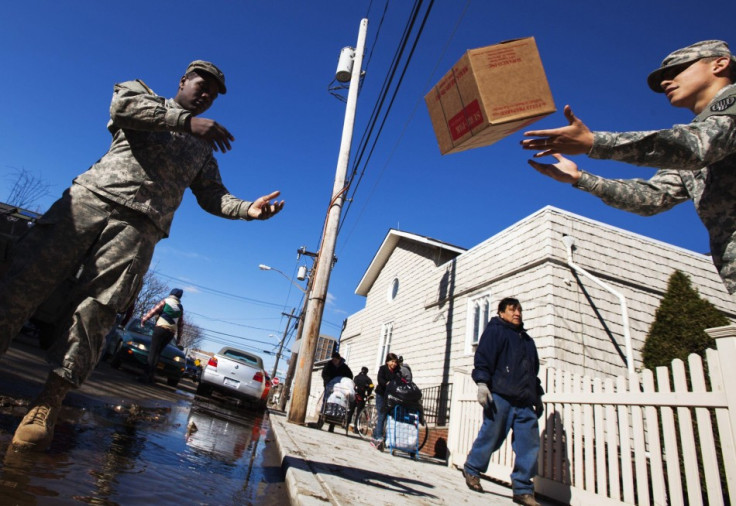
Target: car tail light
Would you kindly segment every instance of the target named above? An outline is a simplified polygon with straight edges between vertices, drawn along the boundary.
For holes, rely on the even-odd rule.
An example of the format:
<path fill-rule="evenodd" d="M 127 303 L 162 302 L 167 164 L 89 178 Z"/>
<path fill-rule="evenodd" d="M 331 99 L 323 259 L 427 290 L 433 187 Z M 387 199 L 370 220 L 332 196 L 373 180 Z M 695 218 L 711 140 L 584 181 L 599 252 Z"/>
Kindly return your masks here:
<path fill-rule="evenodd" d="M 263 382 L 264 378 L 264 377 L 263 373 L 259 371 L 254 375 L 253 380 L 257 381 L 258 382 Z"/>
<path fill-rule="evenodd" d="M 209 360 L 207 365 L 216 368 L 218 364 L 218 363 L 217 359 L 215 357 L 211 357 Z"/>

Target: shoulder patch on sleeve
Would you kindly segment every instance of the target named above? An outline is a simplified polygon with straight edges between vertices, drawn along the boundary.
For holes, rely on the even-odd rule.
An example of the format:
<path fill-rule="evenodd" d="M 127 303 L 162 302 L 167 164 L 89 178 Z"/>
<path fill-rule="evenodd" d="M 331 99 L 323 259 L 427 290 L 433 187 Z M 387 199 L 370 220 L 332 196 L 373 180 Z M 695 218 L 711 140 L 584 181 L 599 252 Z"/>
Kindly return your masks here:
<path fill-rule="evenodd" d="M 733 106 L 736 102 L 736 96 L 730 96 L 720 100 L 715 103 L 710 107 L 711 111 L 716 112 L 721 112 L 725 111 Z"/>
<path fill-rule="evenodd" d="M 719 99 L 712 103 L 695 118 L 695 120 L 700 121 L 712 116 L 725 115 L 736 116 L 736 93 Z"/>

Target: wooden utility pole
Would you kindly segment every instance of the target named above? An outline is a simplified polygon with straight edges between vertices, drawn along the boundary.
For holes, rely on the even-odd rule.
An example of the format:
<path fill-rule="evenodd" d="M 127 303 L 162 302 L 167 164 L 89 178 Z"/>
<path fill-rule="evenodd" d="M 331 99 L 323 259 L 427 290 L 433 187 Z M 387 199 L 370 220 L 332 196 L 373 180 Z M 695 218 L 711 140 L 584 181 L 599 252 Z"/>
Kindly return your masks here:
<path fill-rule="evenodd" d="M 295 318 L 294 311 L 295 313 L 295 308 L 293 308 L 290 314 L 282 313 L 282 315 L 288 318 L 285 328 L 284 333 L 280 342 L 273 370 L 271 377 L 272 379 L 276 377 L 277 369 L 279 363 L 283 348 L 284 343 L 286 339 L 290 324 L 292 319 Z"/>
<path fill-rule="evenodd" d="M 342 136 L 336 171 L 335 181 L 316 267 L 316 272 L 312 288 L 309 293 L 308 303 L 304 323 L 304 331 L 297 361 L 291 407 L 288 414 L 288 422 L 303 425 L 305 421 L 311 381 L 315 350 L 319 335 L 332 266 L 339 223 L 346 187 L 345 182 L 350 154 L 362 65 L 368 20 L 362 18 L 354 56 Z"/>
<path fill-rule="evenodd" d="M 314 265 L 309 276 L 303 306 L 298 318 L 298 328 L 285 379 L 279 399 L 278 410 L 285 411 L 286 404 L 289 398 L 299 352 L 304 326 L 304 319 L 308 305 L 309 299 L 309 293 L 311 292 L 312 282 L 316 274 L 316 268 Z M 299 256 L 304 255 L 316 258 L 317 254 L 307 251 L 305 247 L 298 249 Z"/>

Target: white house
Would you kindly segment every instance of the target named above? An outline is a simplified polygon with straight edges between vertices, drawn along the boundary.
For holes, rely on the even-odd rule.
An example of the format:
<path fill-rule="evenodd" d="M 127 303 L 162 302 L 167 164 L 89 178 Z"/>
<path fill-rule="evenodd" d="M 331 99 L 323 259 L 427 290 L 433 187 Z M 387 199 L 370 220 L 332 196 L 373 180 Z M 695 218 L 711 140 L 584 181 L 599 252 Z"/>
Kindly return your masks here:
<path fill-rule="evenodd" d="M 629 356 L 633 357 L 632 370 L 642 368 L 640 351 L 670 276 L 677 269 L 688 275 L 699 292 L 732 320 L 736 319 L 736 305 L 726 291 L 709 257 L 548 206 L 468 250 L 426 237 L 392 229 L 388 233 L 355 291 L 366 298 L 365 308 L 348 318 L 340 340 L 341 353 L 355 371 L 367 365 L 373 378 L 388 351 L 401 355 L 412 368 L 414 381 L 423 389 L 449 384 L 455 367 L 471 371 L 475 344 L 502 297 L 514 296 L 523 304 L 525 326 L 537 344 L 541 360 L 546 366 L 603 378 L 626 374 Z"/>

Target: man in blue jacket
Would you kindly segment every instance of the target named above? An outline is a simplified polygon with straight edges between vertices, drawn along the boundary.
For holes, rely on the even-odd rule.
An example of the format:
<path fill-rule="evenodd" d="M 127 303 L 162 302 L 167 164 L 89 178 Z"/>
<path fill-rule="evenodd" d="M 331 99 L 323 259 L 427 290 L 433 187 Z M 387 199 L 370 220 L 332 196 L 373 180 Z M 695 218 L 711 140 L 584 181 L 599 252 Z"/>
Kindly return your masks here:
<path fill-rule="evenodd" d="M 487 470 L 492 453 L 500 447 L 511 429 L 513 433 L 512 446 L 516 457 L 513 471 L 511 475 L 514 503 L 532 506 L 539 506 L 535 499 L 532 478 L 536 475 L 539 444 L 538 418 L 543 412 L 541 383 L 538 378 L 539 362 L 536 345 L 523 328 L 521 304 L 515 298 L 505 298 L 498 304 L 498 316 L 492 318 L 482 335 L 475 353 L 472 377 L 478 388 L 478 401 L 483 407 L 483 423 L 464 465 L 464 474 L 468 487 L 475 491 L 482 492 L 479 475 Z"/>

